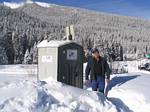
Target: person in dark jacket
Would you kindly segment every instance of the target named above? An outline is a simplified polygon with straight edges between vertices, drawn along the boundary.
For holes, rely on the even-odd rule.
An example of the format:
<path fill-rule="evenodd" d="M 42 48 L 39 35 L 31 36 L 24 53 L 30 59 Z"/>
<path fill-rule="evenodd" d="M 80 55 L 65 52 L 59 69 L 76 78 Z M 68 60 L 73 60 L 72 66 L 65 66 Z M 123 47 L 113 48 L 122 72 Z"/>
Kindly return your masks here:
<path fill-rule="evenodd" d="M 92 56 L 89 58 L 85 72 L 86 74 L 86 83 L 89 83 L 87 82 L 91 81 L 92 90 L 94 91 L 98 91 L 104 93 L 105 86 L 105 82 L 108 83 L 109 83 L 110 77 L 110 72 L 111 72 L 108 64 L 106 60 L 100 56 L 98 49 L 94 48 L 93 50 L 92 48 Z M 90 75 L 90 81 L 89 79 L 89 74 Z"/>

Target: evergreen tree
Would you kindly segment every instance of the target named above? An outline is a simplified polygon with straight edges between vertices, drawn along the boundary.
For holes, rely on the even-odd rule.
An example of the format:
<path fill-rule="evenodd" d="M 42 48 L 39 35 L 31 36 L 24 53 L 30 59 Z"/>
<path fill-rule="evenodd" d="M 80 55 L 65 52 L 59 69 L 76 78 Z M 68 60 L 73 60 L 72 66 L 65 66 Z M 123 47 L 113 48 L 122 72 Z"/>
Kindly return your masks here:
<path fill-rule="evenodd" d="M 31 56 L 28 49 L 27 49 L 25 54 L 24 57 L 24 64 L 31 64 Z"/>
<path fill-rule="evenodd" d="M 4 65 L 2 64 L 8 64 L 8 59 L 4 48 L 0 46 L 0 64 Z"/>

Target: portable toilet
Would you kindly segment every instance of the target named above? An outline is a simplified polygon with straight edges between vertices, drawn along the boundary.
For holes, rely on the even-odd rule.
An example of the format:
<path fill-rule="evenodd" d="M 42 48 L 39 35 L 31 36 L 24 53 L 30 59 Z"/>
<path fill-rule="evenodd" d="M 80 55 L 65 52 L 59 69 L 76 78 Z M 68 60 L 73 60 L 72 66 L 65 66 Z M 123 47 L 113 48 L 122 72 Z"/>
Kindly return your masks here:
<path fill-rule="evenodd" d="M 74 42 L 70 41 L 51 41 L 43 40 L 38 46 L 38 79 L 41 80 L 51 77 L 55 80 L 65 83 L 69 85 L 81 88 L 83 88 L 83 47 L 78 44 Z"/>

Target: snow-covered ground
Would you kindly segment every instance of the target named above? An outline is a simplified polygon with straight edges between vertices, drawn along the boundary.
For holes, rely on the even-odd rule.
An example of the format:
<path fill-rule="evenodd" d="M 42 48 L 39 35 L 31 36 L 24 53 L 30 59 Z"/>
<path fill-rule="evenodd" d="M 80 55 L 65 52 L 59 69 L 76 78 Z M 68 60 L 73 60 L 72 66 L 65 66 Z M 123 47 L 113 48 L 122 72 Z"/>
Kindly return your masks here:
<path fill-rule="evenodd" d="M 28 67 L 24 69 L 18 69 L 19 68 L 23 68 L 19 66 L 21 65 L 18 65 L 14 66 L 7 66 L 7 71 L 5 75 L 4 72 L 4 67 L 0 67 L 2 71 L 0 74 L 0 112 L 117 112 L 115 105 L 114 105 L 103 96 L 102 94 L 85 90 L 80 89 L 69 86 L 66 85 L 55 81 L 50 78 L 43 81 L 38 82 L 36 81 L 36 77 L 33 76 L 35 75 L 28 75 L 26 74 L 26 70 Z M 17 74 L 22 70 L 21 75 L 15 75 L 14 74 L 14 70 L 15 68 Z M 13 71 L 13 75 L 7 74 L 12 71 Z"/>
<path fill-rule="evenodd" d="M 111 102 L 116 105 L 117 109 L 121 111 L 121 110 L 125 110 L 122 112 L 149 112 L 150 110 L 150 94 L 149 89 L 150 83 L 150 72 L 149 74 L 137 73 L 132 73 L 128 74 L 123 74 L 113 75 L 110 83 L 108 87 L 109 88 L 108 97 Z"/>
<path fill-rule="evenodd" d="M 22 75 L 20 76 L 27 75 L 36 75 L 37 73 L 37 65 L 0 65 L 0 74 L 5 74 L 18 75 Z"/>
<path fill-rule="evenodd" d="M 150 94 L 149 90 L 150 84 L 150 72 L 141 71 L 137 69 L 138 63 L 136 60 L 131 62 L 118 62 L 119 66 L 126 66 L 129 72 L 125 74 L 115 74 L 111 76 L 111 80 L 109 84 L 106 89 L 108 92 L 107 99 L 103 94 L 81 89 L 76 88 L 57 82 L 50 78 L 43 81 L 37 82 L 36 78 L 37 70 L 36 71 L 37 66 L 35 65 L 28 66 L 28 65 L 0 66 L 0 112 L 150 112 Z M 143 61 L 147 63 L 147 60 Z"/>
<path fill-rule="evenodd" d="M 118 111 L 119 112 L 150 112 L 150 94 L 149 90 L 150 84 L 150 72 L 142 70 L 139 70 L 137 66 L 142 65 L 146 63 L 150 63 L 150 60 L 146 59 L 141 59 L 143 60 L 134 61 L 130 61 L 114 62 L 116 63 L 112 64 L 120 69 L 121 68 L 128 69 L 126 70 L 130 73 L 119 74 L 115 74 L 111 75 L 111 80 L 109 84 L 106 88 L 106 94 L 108 90 L 108 94 L 107 96 L 109 101 L 111 101 L 116 107 Z M 85 65 L 84 63 L 84 71 L 85 69 L 86 63 Z M 89 87 L 88 89 L 90 89 Z"/>
<path fill-rule="evenodd" d="M 149 112 L 150 110 L 150 94 L 149 90 L 150 84 L 150 72 L 141 70 L 138 69 L 138 65 L 148 63 L 146 62 L 150 62 L 150 60 L 144 59 L 141 61 L 134 61 L 120 62 L 118 63 L 120 67 L 123 66 L 127 67 L 129 73 L 123 74 L 115 74 L 111 76 L 111 81 L 108 87 L 109 92 L 108 93 L 108 97 L 111 102 L 116 105 L 117 109 L 117 110 L 125 112 Z"/>

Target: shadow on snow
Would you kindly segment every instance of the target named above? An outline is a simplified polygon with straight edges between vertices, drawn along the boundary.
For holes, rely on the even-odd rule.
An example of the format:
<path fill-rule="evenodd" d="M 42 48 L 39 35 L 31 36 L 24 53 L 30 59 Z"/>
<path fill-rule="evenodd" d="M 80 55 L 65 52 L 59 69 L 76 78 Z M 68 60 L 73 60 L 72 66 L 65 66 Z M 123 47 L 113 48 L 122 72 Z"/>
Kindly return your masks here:
<path fill-rule="evenodd" d="M 132 76 L 118 76 L 120 77 L 114 76 L 116 77 L 112 78 L 108 86 L 108 90 L 106 91 L 109 91 L 114 87 L 117 85 L 118 86 L 120 86 L 125 83 L 136 78 L 140 76 L 141 75 L 136 75 Z"/>
<path fill-rule="evenodd" d="M 117 98 L 108 98 L 109 102 L 110 101 L 115 105 L 118 112 L 132 112 L 134 111 L 130 110 L 128 106 L 125 105 L 127 104 L 122 103 L 124 102 Z"/>
<path fill-rule="evenodd" d="M 141 75 L 136 75 L 132 76 L 118 76 L 120 77 L 116 76 L 113 78 L 112 79 L 106 89 L 106 94 L 108 94 L 108 93 L 112 88 L 116 86 L 120 86 L 125 83 L 136 78 L 140 76 Z M 110 101 L 115 105 L 118 112 L 133 112 L 133 111 L 129 109 L 129 107 L 125 104 L 124 103 L 121 99 L 115 98 L 108 98 L 109 102 Z"/>

